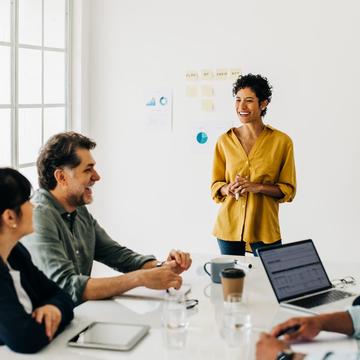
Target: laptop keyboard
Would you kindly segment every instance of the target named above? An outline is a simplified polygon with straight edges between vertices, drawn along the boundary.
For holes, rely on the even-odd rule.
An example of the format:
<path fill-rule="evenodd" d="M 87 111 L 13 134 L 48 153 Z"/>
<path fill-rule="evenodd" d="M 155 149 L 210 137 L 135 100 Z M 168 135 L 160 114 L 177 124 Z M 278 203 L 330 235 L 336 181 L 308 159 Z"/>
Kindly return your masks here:
<path fill-rule="evenodd" d="M 301 299 L 289 302 L 288 301 L 289 304 L 299 306 L 305 308 L 312 308 L 318 306 L 324 305 L 330 303 L 349 297 L 353 295 L 353 294 L 343 291 L 335 290 L 323 293 L 321 293 L 316 295 Z"/>

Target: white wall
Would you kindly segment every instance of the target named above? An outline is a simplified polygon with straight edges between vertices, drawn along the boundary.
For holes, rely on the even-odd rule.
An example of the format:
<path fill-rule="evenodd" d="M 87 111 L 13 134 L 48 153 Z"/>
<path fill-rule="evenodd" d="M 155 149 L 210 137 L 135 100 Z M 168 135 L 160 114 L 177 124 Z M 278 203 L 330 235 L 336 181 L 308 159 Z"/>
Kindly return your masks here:
<path fill-rule="evenodd" d="M 163 254 L 172 246 L 196 252 L 217 252 L 217 246 L 211 232 L 218 206 L 211 201 L 209 188 L 213 147 L 216 139 L 212 137 L 206 146 L 195 145 L 191 124 L 197 120 L 190 117 L 184 92 L 184 72 L 193 69 L 240 66 L 244 72 L 261 73 L 268 77 L 274 88 L 274 95 L 265 122 L 286 132 L 294 139 L 298 182 L 298 193 L 293 203 L 281 205 L 280 220 L 284 242 L 313 238 L 323 258 L 331 260 L 346 256 L 351 260 L 359 260 L 359 248 L 360 196 L 358 191 L 360 176 L 358 161 L 360 151 L 359 136 L 360 126 L 358 104 L 360 75 L 359 22 L 360 3 L 356 0 L 304 0 L 300 1 L 276 0 L 171 1 L 167 0 L 138 1 L 130 0 L 89 0 L 89 98 L 90 134 L 99 143 L 95 153 L 102 179 L 96 186 L 93 213 L 118 241 L 145 253 Z M 146 133 L 143 128 L 143 90 L 156 87 L 173 89 L 174 131 L 166 134 Z M 229 86 L 229 111 L 223 117 L 232 116 L 231 86 Z"/>

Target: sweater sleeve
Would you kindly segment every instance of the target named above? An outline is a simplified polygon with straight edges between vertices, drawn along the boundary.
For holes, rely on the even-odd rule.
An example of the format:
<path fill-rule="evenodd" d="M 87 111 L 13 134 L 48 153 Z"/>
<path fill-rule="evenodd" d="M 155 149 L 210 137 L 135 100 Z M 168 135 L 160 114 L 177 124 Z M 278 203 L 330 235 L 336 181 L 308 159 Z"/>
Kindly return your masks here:
<path fill-rule="evenodd" d="M 95 260 L 105 264 L 110 267 L 114 268 L 118 271 L 126 273 L 132 271 L 138 270 L 147 262 L 151 260 L 156 260 L 155 256 L 151 255 L 142 255 L 126 247 L 121 245 L 112 239 L 106 232 L 97 222 L 94 218 L 93 220 L 96 236 Z"/>

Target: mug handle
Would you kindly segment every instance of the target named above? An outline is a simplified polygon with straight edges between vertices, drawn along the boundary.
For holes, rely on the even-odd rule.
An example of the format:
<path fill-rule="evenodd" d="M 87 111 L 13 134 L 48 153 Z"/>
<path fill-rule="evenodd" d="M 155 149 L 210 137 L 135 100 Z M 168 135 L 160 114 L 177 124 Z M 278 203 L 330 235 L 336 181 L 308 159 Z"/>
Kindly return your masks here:
<path fill-rule="evenodd" d="M 203 267 L 204 271 L 210 276 L 211 276 L 211 274 L 207 269 L 207 265 L 212 263 L 210 262 L 206 262 Z"/>

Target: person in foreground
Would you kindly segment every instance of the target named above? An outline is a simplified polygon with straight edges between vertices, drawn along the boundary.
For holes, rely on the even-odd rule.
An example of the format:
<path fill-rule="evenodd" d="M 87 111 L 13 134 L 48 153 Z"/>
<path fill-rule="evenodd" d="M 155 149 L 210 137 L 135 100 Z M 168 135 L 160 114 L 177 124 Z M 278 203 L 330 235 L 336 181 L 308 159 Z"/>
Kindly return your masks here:
<path fill-rule="evenodd" d="M 360 339 L 360 306 L 353 306 L 348 311 L 325 314 L 308 317 L 298 317 L 292 318 L 285 322 L 280 324 L 273 328 L 270 334 L 262 333 L 257 344 L 256 355 L 257 360 L 272 360 L 276 359 L 283 360 L 296 360 L 300 359 L 313 360 L 318 360 L 323 359 L 330 360 L 334 359 L 341 360 L 346 360 L 359 359 L 360 353 L 344 354 L 329 352 L 321 354 L 312 354 L 308 355 L 300 353 L 296 353 L 291 350 L 289 342 L 294 341 L 308 341 L 316 337 L 322 331 L 337 332 Z M 284 330 L 297 325 L 300 327 L 296 331 L 285 335 L 283 340 L 276 339 Z"/>
<path fill-rule="evenodd" d="M 35 353 L 48 344 L 73 318 L 73 303 L 70 297 L 33 265 L 30 255 L 23 245 L 18 242 L 21 237 L 33 231 L 32 218 L 33 205 L 29 201 L 31 186 L 28 180 L 16 170 L 8 168 L 0 168 L 0 345 L 6 345 L 14 351 L 24 353 Z"/>
<path fill-rule="evenodd" d="M 31 253 L 36 265 L 71 296 L 76 305 L 87 300 L 105 299 L 139 286 L 155 289 L 179 288 L 182 283 L 181 273 L 192 265 L 190 255 L 186 252 L 171 250 L 165 262 L 158 262 L 154 256 L 143 256 L 115 242 L 90 214 L 85 205 L 92 203 L 92 186 L 101 179 L 95 168 L 95 161 L 90 151 L 97 145 L 90 139 L 73 131 L 53 135 L 43 147 L 37 161 L 40 188 L 35 194 L 33 201 L 37 206 L 34 211 L 35 232 L 24 239 L 24 243 Z M 112 277 L 98 278 L 90 277 L 94 259 L 126 274 Z"/>
<path fill-rule="evenodd" d="M 278 215 L 279 209 L 279 203 L 289 202 L 294 199 L 296 188 L 295 166 L 292 141 L 288 135 L 268 125 L 264 124 L 263 120 L 272 96 L 272 88 L 264 76 L 249 74 L 238 78 L 233 87 L 233 94 L 235 98 L 235 111 L 242 126 L 232 128 L 218 138 L 215 149 L 213 163 L 211 193 L 214 201 L 221 204 L 214 228 L 213 233 L 217 239 L 221 253 L 228 255 L 244 255 L 246 250 L 251 251 L 257 256 L 256 250 L 261 247 L 281 243 L 281 238 Z"/>

